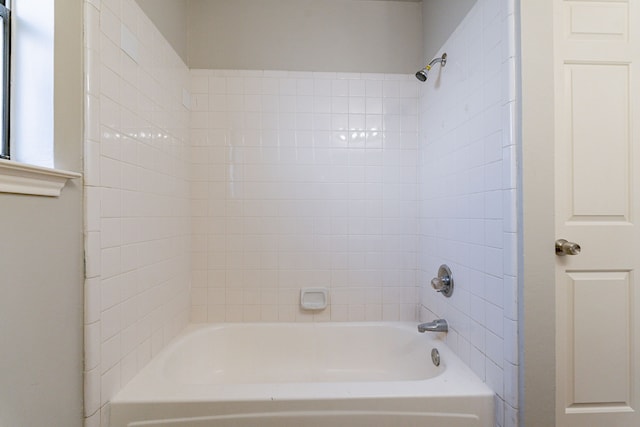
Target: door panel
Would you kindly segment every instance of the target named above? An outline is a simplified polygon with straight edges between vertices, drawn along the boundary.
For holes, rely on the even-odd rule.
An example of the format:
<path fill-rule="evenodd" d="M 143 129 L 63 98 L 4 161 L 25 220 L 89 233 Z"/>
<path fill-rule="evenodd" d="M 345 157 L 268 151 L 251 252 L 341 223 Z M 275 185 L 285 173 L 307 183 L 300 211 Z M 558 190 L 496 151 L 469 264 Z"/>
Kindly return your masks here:
<path fill-rule="evenodd" d="M 557 427 L 611 426 L 640 426 L 640 378 L 637 365 L 640 324 L 636 315 L 638 300 L 636 271 L 640 265 L 640 230 L 638 224 L 640 189 L 638 172 L 640 145 L 637 133 L 639 88 L 640 0 L 580 1 L 554 0 L 556 15 L 554 32 L 556 81 L 555 170 L 556 192 L 555 196 L 556 236 L 579 244 L 582 249 L 580 255 L 556 257 L 556 343 Z"/>
<path fill-rule="evenodd" d="M 569 91 L 567 123 L 569 127 L 568 141 L 572 147 L 570 165 L 573 169 L 572 192 L 572 219 L 579 217 L 596 217 L 600 220 L 620 221 L 628 219 L 629 205 L 629 116 L 628 97 L 629 89 L 628 66 L 623 64 L 565 64 L 567 79 L 566 85 Z"/>
<path fill-rule="evenodd" d="M 629 332 L 629 272 L 602 272 L 568 272 L 571 283 L 567 284 L 573 306 L 573 314 L 568 306 L 567 311 L 573 324 L 569 326 L 573 339 L 573 357 L 574 373 L 573 388 L 575 392 L 572 404 L 582 404 L 587 403 L 603 405 L 614 404 L 629 404 L 629 367 L 630 361 Z"/>
<path fill-rule="evenodd" d="M 566 15 L 568 19 L 566 26 L 567 33 L 569 38 L 575 40 L 628 40 L 628 4 L 625 2 L 566 1 L 564 5 Z"/>

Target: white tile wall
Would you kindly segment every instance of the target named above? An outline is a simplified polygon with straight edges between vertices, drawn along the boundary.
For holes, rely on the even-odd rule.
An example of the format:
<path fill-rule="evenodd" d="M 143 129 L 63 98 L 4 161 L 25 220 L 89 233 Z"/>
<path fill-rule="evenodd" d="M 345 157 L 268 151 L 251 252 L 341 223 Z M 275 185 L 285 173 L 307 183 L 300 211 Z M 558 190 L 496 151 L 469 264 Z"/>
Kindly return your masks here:
<path fill-rule="evenodd" d="M 85 341 L 85 413 L 87 426 L 108 426 L 108 411 L 103 410 L 105 403 L 130 379 L 187 323 L 189 314 L 190 256 L 189 150 L 188 141 L 189 110 L 183 105 L 183 90 L 189 88 L 189 71 L 133 0 L 85 1 L 85 124 L 85 228 L 86 232 Z"/>
<path fill-rule="evenodd" d="M 512 0 L 479 0 L 466 18 L 440 50 L 449 54 L 446 68 L 433 70 L 430 79 L 421 88 L 419 106 L 420 138 L 419 144 L 418 191 L 419 216 L 418 283 L 420 289 L 421 321 L 444 316 L 452 329 L 446 338 L 450 345 L 497 393 L 496 426 L 517 426 L 518 395 L 517 270 L 517 225 L 515 199 L 517 172 L 514 123 L 515 87 L 514 9 Z M 449 301 L 432 290 L 428 284 L 442 262 L 452 267 L 456 288 Z"/>
<path fill-rule="evenodd" d="M 198 322 L 233 321 L 416 320 L 415 262 L 416 258 L 417 99 L 418 83 L 413 76 L 399 75 L 256 71 L 191 70 L 193 109 L 191 117 L 191 188 L 193 221 L 192 260 L 193 275 L 192 320 Z M 318 313 L 299 310 L 300 288 L 322 285 L 330 289 L 330 308 Z"/>

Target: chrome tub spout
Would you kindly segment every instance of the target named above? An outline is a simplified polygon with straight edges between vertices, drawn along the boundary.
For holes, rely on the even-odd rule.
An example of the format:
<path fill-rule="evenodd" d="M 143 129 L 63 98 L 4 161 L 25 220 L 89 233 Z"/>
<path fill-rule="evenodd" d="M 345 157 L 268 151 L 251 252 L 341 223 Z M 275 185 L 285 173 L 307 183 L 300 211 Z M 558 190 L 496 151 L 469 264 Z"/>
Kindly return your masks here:
<path fill-rule="evenodd" d="M 418 330 L 420 333 L 429 332 L 448 332 L 448 325 L 446 319 L 436 319 L 436 320 L 418 325 Z"/>

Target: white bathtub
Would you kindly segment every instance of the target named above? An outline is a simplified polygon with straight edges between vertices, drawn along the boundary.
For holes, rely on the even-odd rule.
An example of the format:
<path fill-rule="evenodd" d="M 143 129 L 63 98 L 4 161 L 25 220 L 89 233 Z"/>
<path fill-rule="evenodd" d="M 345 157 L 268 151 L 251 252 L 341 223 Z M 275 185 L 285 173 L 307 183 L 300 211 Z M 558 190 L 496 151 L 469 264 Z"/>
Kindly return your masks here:
<path fill-rule="evenodd" d="M 110 426 L 115 427 L 135 426 L 156 427 L 287 427 L 291 426 L 318 427 L 490 427 L 494 425 L 493 392 L 484 384 L 439 340 L 429 333 L 418 334 L 415 323 L 381 323 L 235 324 L 191 325 L 112 399 L 110 406 Z M 433 348 L 438 348 L 441 359 L 439 368 L 432 363 L 431 352 Z"/>

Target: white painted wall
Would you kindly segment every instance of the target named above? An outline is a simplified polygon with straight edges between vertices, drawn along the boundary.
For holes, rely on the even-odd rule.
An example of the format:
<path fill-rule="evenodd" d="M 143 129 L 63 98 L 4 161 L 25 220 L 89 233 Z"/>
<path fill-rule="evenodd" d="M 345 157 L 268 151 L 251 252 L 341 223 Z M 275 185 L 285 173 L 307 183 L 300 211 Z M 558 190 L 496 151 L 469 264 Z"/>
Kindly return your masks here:
<path fill-rule="evenodd" d="M 521 198 L 522 232 L 522 252 L 520 301 L 521 317 L 520 331 L 521 335 L 522 382 L 520 386 L 521 425 L 555 425 L 556 421 L 556 276 L 555 255 L 549 249 L 549 243 L 556 240 L 554 199 L 555 193 L 554 173 L 550 173 L 555 160 L 555 129 L 554 92 L 555 86 L 554 37 L 552 32 L 540 32 L 539 28 L 550 28 L 557 17 L 554 11 L 554 0 L 520 0 L 519 5 L 521 44 L 521 124 L 522 194 Z"/>
<path fill-rule="evenodd" d="M 82 331 L 83 295 L 82 182 L 75 180 L 67 184 L 59 198 L 0 194 L 0 222 L 4 224 L 0 244 L 0 269 L 2 276 L 0 283 L 0 388 L 0 426 L 44 426 L 53 424 L 74 427 L 82 427 L 82 354 L 83 336 Z M 82 3 L 75 0 L 55 0 L 55 18 L 58 22 L 55 35 L 55 74 L 51 77 L 55 88 L 53 131 L 55 138 L 55 165 L 63 169 L 81 171 L 82 165 Z"/>
<path fill-rule="evenodd" d="M 172 47 L 185 63 L 187 62 L 187 20 L 188 0 L 136 0 L 139 6 L 149 18 Z"/>
<path fill-rule="evenodd" d="M 421 319 L 446 318 L 451 326 L 446 341 L 496 393 L 496 426 L 517 426 L 519 400 L 518 377 L 520 361 L 518 345 L 518 240 L 515 121 L 515 66 L 514 1 L 478 0 L 469 13 L 437 53 L 448 52 L 447 67 L 432 69 L 432 76 L 422 87 L 419 114 L 420 127 L 418 191 L 419 217 L 418 284 L 420 288 Z M 452 268 L 456 289 L 448 300 L 431 289 L 430 279 L 436 275 L 439 265 L 446 263 Z"/>
<path fill-rule="evenodd" d="M 422 0 L 423 12 L 423 25 L 424 43 L 423 47 L 424 57 L 428 60 L 436 56 L 438 50 L 446 41 L 478 0 Z"/>
<path fill-rule="evenodd" d="M 281 0 L 275 1 L 253 0 L 190 0 L 188 15 L 188 63 L 191 68 L 204 69 L 243 69 L 348 72 L 414 73 L 422 63 L 422 3 L 400 1 L 340 0 Z"/>
<path fill-rule="evenodd" d="M 321 71 L 400 72 L 408 73 L 432 57 L 455 29 L 477 0 L 354 0 L 303 2 L 266 1 L 262 0 L 214 2 L 203 0 L 135 0 L 190 68 L 298 69 Z M 377 61 L 362 57 L 376 49 Z M 417 24 L 419 15 L 423 21 Z M 301 62 L 299 67 L 291 66 Z"/>
<path fill-rule="evenodd" d="M 217 2 L 197 0 L 135 0 L 183 60 L 192 68 L 298 69 L 302 70 L 400 72 L 408 72 L 422 62 L 415 59 L 422 45 L 420 17 L 422 6 L 421 0 L 391 0 L 271 1 L 235 1 Z M 443 33 L 435 38 L 442 42 L 455 27 L 462 15 L 454 5 L 457 15 L 437 20 L 433 30 Z M 378 57 L 377 62 L 365 56 L 372 54 Z M 356 39 L 352 34 L 360 34 Z"/>
<path fill-rule="evenodd" d="M 4 274 L 0 286 L 0 339 L 3 349 L 0 359 L 0 424 L 8 426 L 48 425 L 53 419 L 65 426 L 77 427 L 82 425 L 82 231 L 82 187 L 76 183 L 66 186 L 59 198 L 42 198 L 27 196 L 0 194 L 0 221 L 11 226 L 6 229 L 0 242 L 0 266 Z"/>

